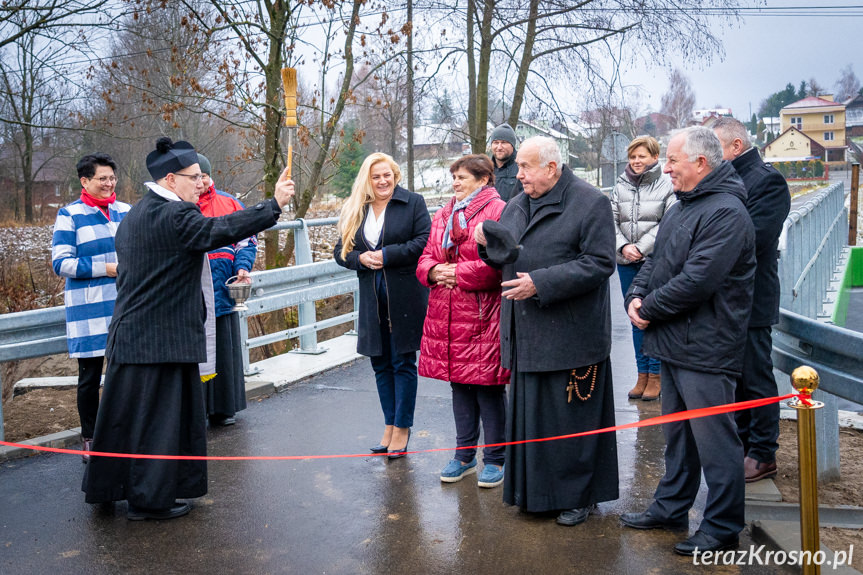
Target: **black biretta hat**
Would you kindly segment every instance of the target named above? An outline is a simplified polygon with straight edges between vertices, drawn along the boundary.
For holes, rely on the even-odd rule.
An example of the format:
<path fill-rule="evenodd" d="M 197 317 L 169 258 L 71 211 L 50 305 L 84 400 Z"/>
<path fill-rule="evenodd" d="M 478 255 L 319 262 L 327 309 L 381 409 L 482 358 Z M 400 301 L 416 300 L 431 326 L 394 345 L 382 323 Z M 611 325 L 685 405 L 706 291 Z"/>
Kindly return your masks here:
<path fill-rule="evenodd" d="M 193 146 L 185 141 L 172 142 L 171 138 L 163 137 L 156 140 L 156 149 L 148 154 L 146 161 L 147 168 L 154 181 L 164 178 L 169 173 L 176 173 L 185 168 L 198 163 L 198 156 Z"/>
<path fill-rule="evenodd" d="M 508 228 L 496 221 L 492 220 L 484 220 L 482 227 L 483 233 L 486 239 L 486 252 L 492 261 L 499 264 L 510 264 L 516 261 L 519 255 L 520 246 Z"/>

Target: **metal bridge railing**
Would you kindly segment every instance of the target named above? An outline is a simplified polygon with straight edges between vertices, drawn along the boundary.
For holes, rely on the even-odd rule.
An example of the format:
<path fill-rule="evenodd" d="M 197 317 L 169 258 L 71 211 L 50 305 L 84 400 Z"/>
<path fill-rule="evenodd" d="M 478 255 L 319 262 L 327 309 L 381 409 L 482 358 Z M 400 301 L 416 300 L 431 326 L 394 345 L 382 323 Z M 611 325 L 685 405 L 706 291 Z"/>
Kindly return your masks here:
<path fill-rule="evenodd" d="M 816 415 L 818 467 L 818 480 L 827 481 L 839 479 L 838 397 L 863 404 L 863 334 L 827 323 L 835 297 L 836 275 L 846 261 L 848 220 L 843 183 L 837 183 L 818 193 L 800 208 L 791 212 L 786 220 L 780 243 L 779 275 L 781 284 L 780 321 L 773 329 L 773 347 L 772 356 L 775 368 L 789 374 L 800 365 L 809 365 L 818 371 L 821 383 L 815 397 L 826 405 Z"/>

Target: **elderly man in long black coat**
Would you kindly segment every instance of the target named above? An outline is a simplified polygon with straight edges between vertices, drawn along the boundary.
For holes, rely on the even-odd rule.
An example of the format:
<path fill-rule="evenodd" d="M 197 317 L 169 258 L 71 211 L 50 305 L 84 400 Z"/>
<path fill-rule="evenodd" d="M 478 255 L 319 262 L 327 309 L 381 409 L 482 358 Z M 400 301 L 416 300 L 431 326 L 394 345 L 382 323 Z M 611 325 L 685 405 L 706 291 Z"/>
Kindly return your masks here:
<path fill-rule="evenodd" d="M 516 157 L 524 193 L 512 198 L 501 215 L 500 224 L 522 246 L 514 263 L 496 257 L 494 249 L 481 249 L 481 254 L 489 264 L 501 266 L 504 280 L 501 319 L 502 364 L 512 370 L 507 430 L 507 441 L 529 440 L 582 432 L 615 425 L 610 360 L 611 328 L 608 280 L 615 268 L 613 216 L 608 199 L 595 188 L 580 180 L 563 164 L 557 143 L 550 138 L 536 137 L 524 141 Z M 584 522 L 597 503 L 618 498 L 618 471 L 615 433 L 607 433 L 578 438 L 507 446 L 503 501 L 529 512 L 561 511 L 556 522 L 569 526 Z M 487 237 L 479 225 L 475 236 L 480 245 L 486 245 Z"/>
<path fill-rule="evenodd" d="M 746 207 L 754 225 L 756 248 L 756 270 L 752 308 L 748 326 L 743 369 L 734 394 L 738 402 L 776 396 L 778 392 L 771 356 L 772 344 L 771 326 L 779 321 L 780 289 L 778 271 L 778 243 L 784 222 L 790 211 L 790 192 L 785 178 L 774 168 L 763 161 L 757 149 L 750 144 L 747 128 L 739 121 L 729 117 L 722 117 L 712 127 L 722 145 L 723 159 L 729 161 L 742 179 L 747 191 Z M 744 467 L 746 483 L 776 476 L 777 468 L 775 455 L 778 448 L 780 404 L 774 403 L 763 407 L 735 412 L 738 429 L 744 448 Z"/>

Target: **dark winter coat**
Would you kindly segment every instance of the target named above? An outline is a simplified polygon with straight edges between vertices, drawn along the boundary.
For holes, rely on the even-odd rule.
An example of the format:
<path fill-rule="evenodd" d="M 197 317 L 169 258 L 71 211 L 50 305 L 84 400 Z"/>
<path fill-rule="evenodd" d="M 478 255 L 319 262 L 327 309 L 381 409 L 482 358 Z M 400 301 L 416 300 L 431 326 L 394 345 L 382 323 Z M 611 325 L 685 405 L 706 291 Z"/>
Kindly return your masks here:
<path fill-rule="evenodd" d="M 218 247 L 231 244 L 272 226 L 278 221 L 281 210 L 274 199 L 268 199 L 248 209 L 220 217 L 205 217 L 193 202 L 171 201 L 149 190 L 124 218 L 117 230 L 115 241 L 118 262 L 117 297 L 107 342 L 107 358 L 116 363 L 150 364 L 155 363 L 202 363 L 207 359 L 205 330 L 206 310 L 200 282 L 205 253 Z"/>
<path fill-rule="evenodd" d="M 784 222 L 790 211 L 790 192 L 783 176 L 773 167 L 763 162 L 757 149 L 751 149 L 731 161 L 733 166 L 742 179 L 747 191 L 746 207 L 754 225 L 757 263 L 751 316 L 749 322 L 749 327 L 767 327 L 778 322 L 779 316 L 780 290 L 778 271 L 778 243 Z"/>
<path fill-rule="evenodd" d="M 416 266 L 428 238 L 431 225 L 431 220 L 423 197 L 397 185 L 387 208 L 381 238 L 384 257 L 384 268 L 377 272 L 360 264 L 359 257 L 362 252 L 380 249 L 368 244 L 363 233 L 363 229 L 368 212 L 368 206 L 354 238 L 354 247 L 343 260 L 341 256 L 342 242 L 338 242 L 334 250 L 334 258 L 339 265 L 356 271 L 359 282 L 359 331 L 357 353 L 368 356 L 382 356 L 376 273 L 382 274 L 381 284 L 386 291 L 390 321 L 398 353 L 406 353 L 419 350 L 428 299 L 428 289 L 416 280 Z"/>
<path fill-rule="evenodd" d="M 497 220 L 506 205 L 492 186 L 480 191 L 464 211 L 468 228 L 457 238 L 453 238 L 455 245 L 446 251 L 442 248 L 443 235 L 455 202 L 455 197 L 436 214 L 432 222 L 431 234 L 417 266 L 417 279 L 431 289 L 425 322 L 418 371 L 422 376 L 465 384 L 488 385 L 505 384 L 509 382 L 509 371 L 502 368 L 500 358 L 500 334 L 499 330 L 501 298 L 500 291 L 501 272 L 483 262 L 479 257 L 473 234 L 478 223 L 488 219 Z M 456 262 L 457 286 L 453 289 L 429 282 L 429 273 L 435 265 Z"/>
<path fill-rule="evenodd" d="M 651 321 L 644 334 L 643 349 L 645 354 L 687 369 L 712 373 L 740 374 L 755 274 L 755 236 L 753 226 L 745 207 L 746 190 L 730 162 L 724 161 L 691 191 L 677 193 L 678 200 L 663 217 L 656 240 L 653 254 L 647 258 L 626 295 L 626 307 L 636 297 L 642 298 L 641 318 Z"/>
<path fill-rule="evenodd" d="M 509 201 L 499 220 L 509 229 L 522 247 L 517 261 L 502 267 L 503 281 L 517 278 L 517 272 L 529 273 L 538 293 L 530 299 L 515 301 L 504 298 L 502 302 L 501 325 L 501 349 L 503 366 L 511 369 L 515 366 L 519 372 L 539 372 L 565 370 L 596 363 L 610 356 L 611 326 L 608 280 L 615 270 L 615 231 L 609 199 L 597 189 L 576 177 L 568 167 L 563 166 L 560 179 L 533 207 L 535 213 L 530 217 L 530 198 L 523 193 Z M 480 255 L 489 262 L 487 252 L 482 248 Z"/>
<path fill-rule="evenodd" d="M 502 167 L 498 168 L 495 159 L 492 160 L 495 166 L 494 173 L 495 180 L 494 185 L 503 202 L 507 202 L 515 196 L 522 192 L 523 188 L 521 182 L 517 179 L 518 167 L 515 162 L 516 158 L 516 151 L 514 150 L 512 155 L 505 161 Z"/>

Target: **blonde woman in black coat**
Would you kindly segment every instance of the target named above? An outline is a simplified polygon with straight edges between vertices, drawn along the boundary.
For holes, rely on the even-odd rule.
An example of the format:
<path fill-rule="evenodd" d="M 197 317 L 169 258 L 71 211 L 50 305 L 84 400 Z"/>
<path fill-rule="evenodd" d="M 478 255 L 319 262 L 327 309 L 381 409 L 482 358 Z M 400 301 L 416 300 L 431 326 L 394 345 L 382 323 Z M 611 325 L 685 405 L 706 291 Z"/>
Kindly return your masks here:
<path fill-rule="evenodd" d="M 364 160 L 353 186 L 351 195 L 342 209 L 338 225 L 340 238 L 334 250 L 335 260 L 341 265 L 357 272 L 360 295 L 358 353 L 369 356 L 374 370 L 385 426 L 380 442 L 370 450 L 374 453 L 387 453 L 390 460 L 404 457 L 408 445 L 416 401 L 417 379 L 416 353 L 419 349 L 428 300 L 428 289 L 420 284 L 416 277 L 417 263 L 429 236 L 431 221 L 424 198 L 397 185 L 401 176 L 399 168 L 393 158 L 383 153 L 373 153 Z"/>

